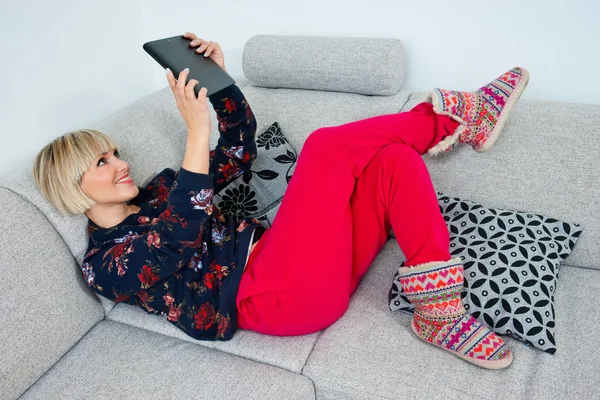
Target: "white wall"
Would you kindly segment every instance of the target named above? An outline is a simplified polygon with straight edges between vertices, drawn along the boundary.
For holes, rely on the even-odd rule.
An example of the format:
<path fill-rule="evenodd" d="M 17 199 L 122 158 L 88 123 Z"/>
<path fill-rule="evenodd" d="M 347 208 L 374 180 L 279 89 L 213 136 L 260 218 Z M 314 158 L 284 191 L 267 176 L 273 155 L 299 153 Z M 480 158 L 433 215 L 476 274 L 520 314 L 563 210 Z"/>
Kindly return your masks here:
<path fill-rule="evenodd" d="M 448 1 L 386 0 L 362 2 L 331 0 L 292 2 L 277 0 L 233 0 L 218 2 L 169 2 L 146 0 L 81 2 L 64 0 L 21 2 L 0 0 L 0 45 L 3 61 L 0 67 L 0 133 L 4 142 L 0 149 L 0 178 L 26 162 L 30 163 L 38 150 L 50 140 L 66 131 L 84 127 L 104 119 L 116 110 L 151 92 L 167 85 L 164 70 L 147 55 L 140 46 L 146 41 L 191 31 L 206 39 L 219 42 L 224 50 L 227 69 L 236 80 L 243 77 L 241 62 L 244 43 L 254 34 L 273 34 L 388 37 L 403 39 L 407 53 L 408 67 L 403 91 L 425 91 L 435 87 L 469 90 L 475 89 L 513 66 L 519 65 L 530 69 L 531 81 L 523 98 L 599 104 L 600 41 L 600 3 L 590 0 L 557 1 L 509 0 L 490 2 L 467 0 Z"/>
<path fill-rule="evenodd" d="M 21 168 L 26 163 L 32 165 L 35 154 L 48 142 L 68 131 L 87 127 L 106 118 L 122 107 L 155 90 L 152 68 L 141 46 L 146 26 L 138 1 L 103 0 L 96 1 L 56 0 L 11 1 L 0 0 L 0 135 L 2 142 L 0 149 L 0 178 Z"/>
<path fill-rule="evenodd" d="M 433 87 L 454 88 L 468 90 L 475 89 L 514 66 L 523 66 L 531 71 L 531 80 L 524 98 L 600 104 L 600 87 L 598 76 L 600 72 L 600 2 L 593 0 L 505 0 L 492 2 L 477 0 L 374 0 L 370 1 L 320 0 L 289 1 L 267 0 L 208 2 L 188 2 L 184 8 L 165 6 L 158 0 L 144 1 L 150 34 L 157 38 L 190 31 L 205 39 L 219 42 L 225 51 L 226 65 L 233 78 L 242 77 L 241 58 L 244 44 L 252 35 L 271 34 L 388 37 L 401 39 L 406 47 L 408 67 L 403 91 L 427 91 Z M 165 72 L 156 70 L 157 82 L 163 82 Z"/>

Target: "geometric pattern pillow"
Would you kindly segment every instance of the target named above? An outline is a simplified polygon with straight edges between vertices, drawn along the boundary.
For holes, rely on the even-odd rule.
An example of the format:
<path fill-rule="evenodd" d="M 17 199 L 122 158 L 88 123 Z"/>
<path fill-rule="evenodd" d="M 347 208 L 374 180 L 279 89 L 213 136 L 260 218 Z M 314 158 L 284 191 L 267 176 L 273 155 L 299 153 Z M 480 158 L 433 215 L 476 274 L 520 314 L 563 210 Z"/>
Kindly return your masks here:
<path fill-rule="evenodd" d="M 449 229 L 450 237 L 450 252 L 452 257 L 460 257 L 464 266 L 464 284 L 461 296 L 465 309 L 479 321 L 498 334 L 504 334 L 550 354 L 556 353 L 554 295 L 556 291 L 561 262 L 571 253 L 583 229 L 579 224 L 561 221 L 534 213 L 488 208 L 472 201 L 449 197 L 438 191 L 438 204 Z M 388 296 L 390 310 L 414 313 L 414 307 L 403 294 L 397 270 Z"/>
<path fill-rule="evenodd" d="M 233 215 L 235 220 L 250 217 L 257 218 L 265 228 L 269 228 L 275 216 L 296 166 L 297 158 L 297 153 L 280 129 L 278 122 L 274 122 L 269 128 L 255 138 L 257 149 L 257 156 L 250 169 L 236 179 L 214 196 L 213 202 L 224 215 Z"/>

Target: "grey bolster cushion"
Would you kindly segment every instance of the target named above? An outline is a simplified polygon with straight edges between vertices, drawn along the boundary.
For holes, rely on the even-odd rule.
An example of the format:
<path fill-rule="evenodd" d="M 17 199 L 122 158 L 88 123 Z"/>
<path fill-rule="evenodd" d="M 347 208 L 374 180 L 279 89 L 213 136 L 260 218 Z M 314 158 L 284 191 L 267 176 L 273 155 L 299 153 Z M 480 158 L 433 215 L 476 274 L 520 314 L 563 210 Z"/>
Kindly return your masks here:
<path fill-rule="evenodd" d="M 405 64 L 404 47 L 400 39 L 388 38 L 362 38 L 278 35 L 255 35 L 248 40 L 244 48 L 242 64 L 244 73 L 251 85 L 260 87 L 306 89 L 344 92 L 368 95 L 394 95 L 399 91 L 404 79 Z"/>

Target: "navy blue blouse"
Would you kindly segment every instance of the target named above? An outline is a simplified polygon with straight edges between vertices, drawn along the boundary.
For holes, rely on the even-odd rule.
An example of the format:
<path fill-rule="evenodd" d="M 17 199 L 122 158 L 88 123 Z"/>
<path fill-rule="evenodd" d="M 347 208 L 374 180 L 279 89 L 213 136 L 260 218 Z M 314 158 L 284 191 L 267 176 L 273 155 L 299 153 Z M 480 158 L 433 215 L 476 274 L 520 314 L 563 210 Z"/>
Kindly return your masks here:
<path fill-rule="evenodd" d="M 213 196 L 250 168 L 257 155 L 255 139 L 256 121 L 249 105 L 237 85 L 232 85 L 208 97 L 217 115 L 220 137 L 216 148 L 210 152 L 209 174 L 197 173 L 181 168 L 177 171 L 168 167 L 152 179 L 130 203 L 141 207 L 138 213 L 131 214 L 117 225 L 110 228 L 101 228 L 88 218 L 88 248 L 82 263 L 81 270 L 87 283 L 94 291 L 111 300 L 137 306 L 149 313 L 159 314 L 193 338 L 201 340 L 230 340 L 237 328 L 237 311 L 235 301 L 241 277 L 247 259 L 252 234 L 256 229 L 255 242 L 265 230 L 256 218 L 234 220 L 232 216 L 224 216 L 213 203 Z"/>

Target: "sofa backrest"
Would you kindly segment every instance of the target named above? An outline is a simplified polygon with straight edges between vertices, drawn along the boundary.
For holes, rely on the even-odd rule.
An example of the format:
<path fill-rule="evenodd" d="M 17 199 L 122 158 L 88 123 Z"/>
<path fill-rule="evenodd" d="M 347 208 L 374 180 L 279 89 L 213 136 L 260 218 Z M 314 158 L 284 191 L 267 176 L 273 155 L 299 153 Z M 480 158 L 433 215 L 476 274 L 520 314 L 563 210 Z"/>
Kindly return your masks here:
<path fill-rule="evenodd" d="M 600 173 L 600 106 L 593 105 L 520 99 L 498 140 L 489 152 L 477 153 L 470 146 L 460 145 L 449 152 L 436 157 L 424 157 L 435 188 L 447 195 L 475 201 L 489 207 L 530 212 L 569 222 L 581 224 L 584 229 L 578 240 L 574 250 L 563 263 L 573 266 L 600 269 L 600 208 L 597 203 L 600 198 L 600 185 L 597 180 Z M 413 93 L 402 111 L 408 110 L 424 99 L 425 93 Z"/>

